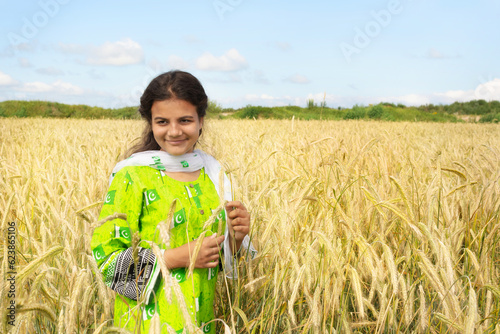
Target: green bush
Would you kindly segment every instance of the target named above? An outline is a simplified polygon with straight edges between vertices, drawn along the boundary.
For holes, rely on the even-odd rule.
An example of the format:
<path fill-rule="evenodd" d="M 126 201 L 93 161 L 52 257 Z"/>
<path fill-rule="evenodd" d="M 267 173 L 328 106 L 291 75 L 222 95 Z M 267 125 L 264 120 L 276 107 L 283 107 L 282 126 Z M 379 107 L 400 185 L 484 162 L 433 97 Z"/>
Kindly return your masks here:
<path fill-rule="evenodd" d="M 374 106 L 367 107 L 355 105 L 352 109 L 336 108 L 329 108 L 324 104 L 320 109 L 311 98 L 306 107 L 292 106 L 267 107 L 246 105 L 248 106 L 237 110 L 231 109 L 224 109 L 215 101 L 209 101 L 207 117 L 220 118 L 232 118 L 291 119 L 314 120 L 325 119 L 337 120 L 344 119 L 379 119 L 389 121 L 457 122 L 456 114 L 482 115 L 481 122 L 500 122 L 500 102 L 480 100 L 465 102 L 456 102 L 450 105 L 429 105 L 417 107 L 407 107 L 401 104 L 396 107 L 391 103 L 380 103 Z M 56 102 L 40 101 L 28 101 L 11 100 L 0 102 L 0 117 L 41 117 L 78 118 L 139 119 L 140 117 L 137 111 L 137 107 L 128 107 L 109 109 L 94 106 L 82 105 L 70 105 Z M 226 111 L 230 115 L 222 116 Z"/>
<path fill-rule="evenodd" d="M 27 117 L 26 107 L 22 107 L 16 111 L 14 115 L 14 116 L 22 118 Z"/>
<path fill-rule="evenodd" d="M 214 115 L 222 113 L 224 111 L 221 105 L 214 100 L 209 100 L 207 110 L 207 116 L 212 115 Z"/>
<path fill-rule="evenodd" d="M 268 107 L 256 106 L 252 106 L 248 105 L 235 115 L 239 118 L 273 118 L 273 109 Z"/>
<path fill-rule="evenodd" d="M 491 113 L 484 115 L 480 118 L 479 122 L 484 123 L 499 123 L 500 119 L 500 112 L 498 113 Z"/>
<path fill-rule="evenodd" d="M 384 110 L 383 108 L 380 104 L 375 106 L 371 107 L 367 114 L 369 118 L 374 119 L 380 119 L 382 116 L 384 112 Z"/>
<path fill-rule="evenodd" d="M 394 114 L 392 113 L 384 113 L 382 116 L 382 120 L 386 121 L 390 121 L 393 122 L 397 121 L 397 120 Z"/>
<path fill-rule="evenodd" d="M 346 119 L 361 119 L 365 117 L 366 116 L 366 112 L 365 108 L 355 105 L 352 109 L 346 112 L 343 118 Z"/>
<path fill-rule="evenodd" d="M 259 115 L 259 108 L 257 107 L 252 106 L 248 106 L 243 109 L 242 114 L 241 113 L 242 118 L 257 118 Z"/>
<path fill-rule="evenodd" d="M 314 99 L 308 99 L 307 102 L 307 107 L 308 109 L 312 109 L 316 107 L 315 102 L 314 104 Z"/>

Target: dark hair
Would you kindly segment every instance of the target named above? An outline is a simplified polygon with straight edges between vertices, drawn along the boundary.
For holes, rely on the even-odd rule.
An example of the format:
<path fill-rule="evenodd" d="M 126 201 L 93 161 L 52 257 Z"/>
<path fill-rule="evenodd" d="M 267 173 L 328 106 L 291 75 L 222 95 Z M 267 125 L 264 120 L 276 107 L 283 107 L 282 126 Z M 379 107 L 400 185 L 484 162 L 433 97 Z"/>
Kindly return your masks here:
<path fill-rule="evenodd" d="M 152 106 L 155 101 L 162 101 L 172 99 L 177 99 L 187 101 L 196 107 L 197 113 L 200 119 L 205 116 L 208 103 L 208 99 L 203 87 L 198 79 L 191 74 L 183 71 L 173 70 L 162 74 L 153 79 L 147 87 L 140 99 L 139 113 L 146 122 L 146 126 L 143 132 L 140 143 L 132 147 L 128 152 L 131 154 L 149 150 L 158 150 L 161 148 L 154 138 L 152 127 L 152 114 L 151 110 Z"/>

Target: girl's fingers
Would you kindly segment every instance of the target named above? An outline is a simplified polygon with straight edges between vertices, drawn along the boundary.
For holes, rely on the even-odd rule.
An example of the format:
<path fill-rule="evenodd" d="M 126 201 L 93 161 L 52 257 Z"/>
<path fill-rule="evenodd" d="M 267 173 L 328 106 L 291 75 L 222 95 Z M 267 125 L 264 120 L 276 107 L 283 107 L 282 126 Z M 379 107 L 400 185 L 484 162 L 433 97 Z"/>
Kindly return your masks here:
<path fill-rule="evenodd" d="M 240 218 L 236 218 L 232 220 L 231 224 L 233 228 L 237 226 L 244 225 L 244 223 L 242 219 Z"/>
<path fill-rule="evenodd" d="M 239 226 L 235 226 L 234 225 L 233 230 L 239 232 L 244 232 L 248 233 L 249 231 L 249 227 L 244 225 L 237 225 Z"/>
<path fill-rule="evenodd" d="M 248 211 L 239 209 L 235 209 L 233 210 L 228 212 L 228 214 L 229 218 L 244 217 L 249 217 L 249 215 Z"/>
<path fill-rule="evenodd" d="M 239 217 L 232 220 L 231 224 L 233 228 L 233 229 L 238 226 L 249 226 L 249 221 L 248 219 Z"/>
<path fill-rule="evenodd" d="M 214 268 L 218 266 L 218 260 L 216 260 L 211 262 L 210 262 L 206 264 L 206 268 Z"/>
<path fill-rule="evenodd" d="M 223 242 L 225 237 L 224 235 L 218 236 L 216 235 L 218 234 L 214 234 L 205 239 L 208 243 L 207 246 L 210 247 L 217 247 Z"/>
<path fill-rule="evenodd" d="M 231 210 L 233 207 L 237 208 L 244 207 L 242 203 L 243 202 L 237 201 L 228 201 L 226 205 L 226 209 L 227 209 Z"/>

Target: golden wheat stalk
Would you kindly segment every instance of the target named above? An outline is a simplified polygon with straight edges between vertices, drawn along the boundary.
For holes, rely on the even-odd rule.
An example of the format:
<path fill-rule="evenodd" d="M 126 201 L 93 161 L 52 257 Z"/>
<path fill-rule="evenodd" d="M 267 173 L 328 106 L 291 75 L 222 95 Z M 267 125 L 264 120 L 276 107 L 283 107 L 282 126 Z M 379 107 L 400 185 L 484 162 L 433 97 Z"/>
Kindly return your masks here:
<path fill-rule="evenodd" d="M 32 261 L 19 272 L 16 277 L 16 281 L 20 284 L 29 276 L 39 268 L 43 263 L 52 259 L 64 250 L 63 246 L 56 245 L 34 260 Z"/>
<path fill-rule="evenodd" d="M 200 148 L 216 155 L 231 176 L 234 199 L 243 201 L 251 213 L 253 243 L 259 245 L 259 257 L 250 263 L 238 263 L 239 279 L 216 286 L 215 317 L 233 325 L 235 331 L 247 331 L 245 323 L 237 329 L 238 308 L 247 316 L 249 331 L 283 333 L 307 332 L 330 333 L 340 328 L 346 332 L 383 332 L 388 328 L 404 332 L 465 332 L 476 326 L 475 332 L 500 330 L 495 322 L 496 302 L 500 295 L 497 267 L 498 257 L 494 252 L 500 233 L 499 213 L 500 193 L 497 182 L 500 177 L 500 128 L 493 124 L 456 124 L 312 121 L 303 121 L 294 117 L 292 130 L 288 121 L 270 120 L 214 120 L 207 123 L 211 130 L 205 132 Z M 109 172 L 128 144 L 141 135 L 142 123 L 132 120 L 4 119 L 0 123 L 0 250 L 0 277 L 7 277 L 12 264 L 17 273 L 16 284 L 30 289 L 15 289 L 18 306 L 40 304 L 54 311 L 55 319 L 40 311 L 23 312 L 17 316 L 15 332 L 40 332 L 40 324 L 67 334 L 72 319 L 75 332 L 127 332 L 112 326 L 113 292 L 104 285 L 89 249 L 93 229 L 105 221 L 127 219 L 125 214 L 117 214 L 98 221 L 102 197 L 108 189 Z M 0 290 L 0 315 L 7 320 L 9 284 L 4 284 Z M 9 256 L 8 227 L 15 223 L 15 263 Z M 165 245 L 171 220 L 159 224 L 159 235 Z M 361 298 L 354 291 L 351 267 L 355 269 L 361 285 Z M 75 140 L 76 129 L 89 140 L 84 145 Z M 55 245 L 64 248 L 59 253 L 42 259 Z M 365 320 L 359 318 L 358 300 L 364 304 Z M 20 128 L 28 128 L 32 140 L 27 140 Z M 174 285 L 166 282 L 170 294 L 177 293 Z M 0 332 L 7 332 L 8 323 L 1 321 Z M 172 332 L 168 325 L 161 323 L 163 332 Z M 317 295 L 326 296 L 318 308 Z M 115 134 L 119 140 L 109 140 L 109 133 Z M 78 289 L 80 298 L 72 307 Z M 469 286 L 464 283 L 464 277 L 470 277 Z M 193 323 L 193 332 L 199 331 Z"/>

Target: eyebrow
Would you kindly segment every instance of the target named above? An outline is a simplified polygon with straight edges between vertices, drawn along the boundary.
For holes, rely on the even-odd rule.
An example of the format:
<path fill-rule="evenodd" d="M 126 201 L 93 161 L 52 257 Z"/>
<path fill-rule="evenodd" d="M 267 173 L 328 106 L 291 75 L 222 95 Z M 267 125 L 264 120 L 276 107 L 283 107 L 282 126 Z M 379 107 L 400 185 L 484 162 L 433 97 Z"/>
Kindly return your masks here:
<path fill-rule="evenodd" d="M 177 119 L 194 119 L 194 116 L 188 115 L 184 116 L 182 116 Z M 164 117 L 158 116 L 153 119 L 154 121 L 159 120 L 167 120 L 169 119 Z"/>

